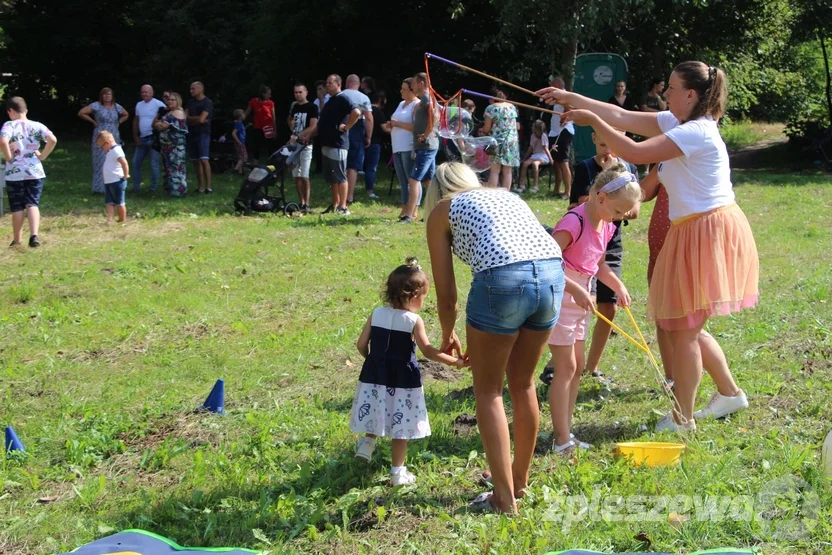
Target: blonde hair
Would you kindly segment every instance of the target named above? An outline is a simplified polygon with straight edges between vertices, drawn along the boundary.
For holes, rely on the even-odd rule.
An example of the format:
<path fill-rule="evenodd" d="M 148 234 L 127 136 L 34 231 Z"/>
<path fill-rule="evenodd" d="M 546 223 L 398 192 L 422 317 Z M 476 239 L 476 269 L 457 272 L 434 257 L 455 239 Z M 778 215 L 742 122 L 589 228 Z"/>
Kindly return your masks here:
<path fill-rule="evenodd" d="M 546 132 L 546 123 L 542 120 L 538 119 L 533 123 L 532 128 L 533 133 L 539 138 L 543 136 Z"/>
<path fill-rule="evenodd" d="M 96 140 L 96 144 L 101 145 L 106 144 L 114 140 L 114 135 L 110 132 L 105 130 L 100 132 Z"/>
<path fill-rule="evenodd" d="M 441 200 L 452 198 L 456 195 L 482 187 L 480 182 L 475 172 L 465 164 L 458 162 L 447 162 L 438 166 L 435 173 L 435 178 L 425 196 L 423 212 L 426 221 L 432 211 Z"/>
<path fill-rule="evenodd" d="M 633 207 L 640 203 L 642 199 L 642 191 L 637 180 L 633 180 L 628 182 L 623 186 L 614 190 L 602 192 L 610 199 L 616 201 L 623 201 L 628 203 L 632 203 Z M 619 161 L 613 166 L 605 170 L 598 174 L 594 181 L 590 191 L 591 197 L 596 197 L 601 191 L 604 186 L 616 179 L 630 174 L 627 168 Z"/>
<path fill-rule="evenodd" d="M 177 110 L 181 110 L 183 109 L 182 98 L 180 94 L 176 92 L 171 91 L 169 95 L 169 99 L 171 98 L 176 100 L 176 108 L 174 108 L 174 110 L 179 109 Z"/>
<path fill-rule="evenodd" d="M 245 116 L 245 112 L 241 109 L 235 109 L 233 112 L 233 116 L 235 120 L 239 120 Z"/>

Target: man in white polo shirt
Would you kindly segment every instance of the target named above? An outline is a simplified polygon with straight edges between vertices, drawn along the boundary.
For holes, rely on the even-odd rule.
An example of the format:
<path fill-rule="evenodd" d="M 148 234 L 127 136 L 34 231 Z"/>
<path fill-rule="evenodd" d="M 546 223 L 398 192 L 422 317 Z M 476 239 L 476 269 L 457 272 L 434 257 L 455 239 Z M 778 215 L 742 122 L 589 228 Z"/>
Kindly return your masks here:
<path fill-rule="evenodd" d="M 142 100 L 137 103 L 133 123 L 133 133 L 136 149 L 132 163 L 133 173 L 133 191 L 139 191 L 141 184 L 141 164 L 149 154 L 152 175 L 150 192 L 156 191 L 158 184 L 160 172 L 160 154 L 151 147 L 154 140 L 152 124 L 160 109 L 165 107 L 164 103 L 154 97 L 153 87 L 147 84 L 142 86 L 140 92 Z"/>

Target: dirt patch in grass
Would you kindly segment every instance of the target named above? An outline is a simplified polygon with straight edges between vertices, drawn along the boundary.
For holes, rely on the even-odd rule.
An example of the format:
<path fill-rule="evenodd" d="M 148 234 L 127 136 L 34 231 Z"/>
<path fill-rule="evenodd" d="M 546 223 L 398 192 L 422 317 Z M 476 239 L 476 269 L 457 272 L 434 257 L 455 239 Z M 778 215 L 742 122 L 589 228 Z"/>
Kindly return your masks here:
<path fill-rule="evenodd" d="M 461 414 L 454 419 L 453 430 L 456 435 L 467 436 L 477 432 L 478 431 L 477 424 L 477 419 L 475 415 L 469 414 Z"/>
<path fill-rule="evenodd" d="M 418 360 L 422 373 L 423 377 L 427 377 L 439 381 L 453 382 L 459 380 L 463 377 L 462 373 L 452 369 L 446 365 L 425 359 L 420 359 Z"/>
<path fill-rule="evenodd" d="M 192 413 L 176 413 L 168 415 L 162 415 L 153 422 L 144 433 L 135 435 L 128 432 L 121 433 L 117 438 L 123 441 L 127 449 L 140 453 L 146 449 L 154 449 L 167 439 L 182 439 L 195 448 L 202 445 L 210 445 L 214 447 L 219 445 L 221 432 L 211 429 L 204 420 L 204 413 L 194 412 Z"/>

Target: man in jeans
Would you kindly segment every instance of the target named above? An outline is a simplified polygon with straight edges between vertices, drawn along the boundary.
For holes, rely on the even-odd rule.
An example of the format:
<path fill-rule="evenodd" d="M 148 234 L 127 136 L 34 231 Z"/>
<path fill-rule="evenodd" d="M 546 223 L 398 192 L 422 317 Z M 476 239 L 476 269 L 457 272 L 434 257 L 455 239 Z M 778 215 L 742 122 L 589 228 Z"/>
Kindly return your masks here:
<path fill-rule="evenodd" d="M 439 144 L 438 137 L 434 134 L 433 125 L 435 120 L 434 107 L 429 94 L 427 78 L 426 73 L 417 73 L 413 78 L 413 91 L 418 101 L 414 107 L 413 114 L 413 129 L 415 160 L 411 174 L 408 179 L 409 191 L 409 199 L 403 216 L 398 220 L 402 223 L 409 223 L 415 221 L 418 217 L 418 204 L 423 186 L 426 191 L 435 173 L 435 160 Z"/>
<path fill-rule="evenodd" d="M 186 108 L 188 130 L 187 145 L 189 158 L 194 162 L 198 181 L 198 193 L 213 193 L 211 186 L 210 148 L 211 134 L 211 122 L 213 114 L 213 103 L 204 93 L 204 86 L 201 82 L 197 81 L 190 85 L 190 93 L 192 97 Z"/>
<path fill-rule="evenodd" d="M 370 98 L 359 90 L 361 81 L 358 75 L 352 74 L 346 78 L 346 87 L 340 94 L 348 98 L 351 104 L 359 107 L 362 112 L 362 116 L 351 129 L 348 140 L 347 174 L 348 184 L 347 203 L 351 204 L 354 200 L 354 192 L 359 171 L 364 171 L 365 148 L 370 146 L 374 126 L 372 108 Z M 369 198 L 377 198 L 374 194 Z"/>
<path fill-rule="evenodd" d="M 165 104 L 154 98 L 154 90 L 150 85 L 146 84 L 140 88 L 140 95 L 142 100 L 137 103 L 133 123 L 133 136 L 136 148 L 132 164 L 133 168 L 133 192 L 139 191 L 141 186 L 141 167 L 145 158 L 149 156 L 152 175 L 150 191 L 154 193 L 157 189 L 160 172 L 160 154 L 152 148 L 154 138 L 152 124 L 157 115 L 160 108 L 164 108 Z"/>

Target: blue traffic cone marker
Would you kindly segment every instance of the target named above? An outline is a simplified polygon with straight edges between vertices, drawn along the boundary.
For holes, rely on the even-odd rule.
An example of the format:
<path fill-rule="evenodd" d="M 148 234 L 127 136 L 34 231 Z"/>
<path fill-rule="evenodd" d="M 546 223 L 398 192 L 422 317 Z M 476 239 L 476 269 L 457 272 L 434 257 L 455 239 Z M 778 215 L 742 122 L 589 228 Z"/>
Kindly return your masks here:
<path fill-rule="evenodd" d="M 25 448 L 12 427 L 8 425 L 5 429 L 5 448 L 6 452 L 16 451 L 25 452 Z"/>
<path fill-rule="evenodd" d="M 201 408 L 205 410 L 223 415 L 225 414 L 224 407 L 224 380 L 220 377 L 216 382 Z"/>

